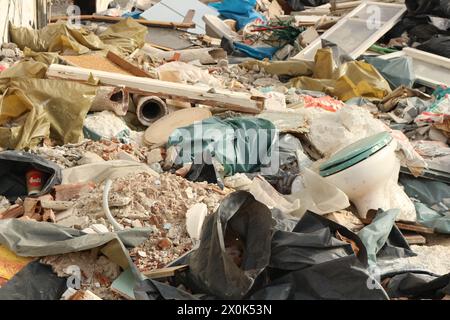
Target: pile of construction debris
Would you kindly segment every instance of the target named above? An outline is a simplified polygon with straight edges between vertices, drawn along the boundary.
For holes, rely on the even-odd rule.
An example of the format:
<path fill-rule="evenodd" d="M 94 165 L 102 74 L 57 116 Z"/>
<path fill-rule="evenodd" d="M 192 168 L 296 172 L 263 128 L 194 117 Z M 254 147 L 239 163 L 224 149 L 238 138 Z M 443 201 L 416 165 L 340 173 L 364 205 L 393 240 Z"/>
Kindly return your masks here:
<path fill-rule="evenodd" d="M 425 6 L 422 0 L 364 2 L 351 1 L 232 0 L 214 1 L 187 1 L 104 1 L 94 12 L 89 4 L 79 9 L 83 16 L 67 16 L 68 1 L 55 2 L 46 26 L 36 31 L 10 23 L 9 42 L 0 45 L 0 298 L 87 300 L 110 299 L 302 299 L 448 299 L 450 212 L 450 54 L 448 48 L 450 9 L 441 2 Z M 367 287 L 368 279 L 376 282 L 375 290 Z M 429 282 L 439 283 L 429 290 Z"/>

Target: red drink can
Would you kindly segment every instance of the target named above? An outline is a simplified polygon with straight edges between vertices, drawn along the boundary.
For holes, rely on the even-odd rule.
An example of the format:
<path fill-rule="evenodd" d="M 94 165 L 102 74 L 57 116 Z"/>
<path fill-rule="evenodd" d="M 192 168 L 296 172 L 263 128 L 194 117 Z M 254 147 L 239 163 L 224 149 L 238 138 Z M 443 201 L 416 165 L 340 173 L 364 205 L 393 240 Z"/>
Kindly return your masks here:
<path fill-rule="evenodd" d="M 30 169 L 26 174 L 27 185 L 28 195 L 32 196 L 33 195 L 39 194 L 42 190 L 43 186 L 43 181 L 44 175 L 41 171 L 34 169 Z"/>

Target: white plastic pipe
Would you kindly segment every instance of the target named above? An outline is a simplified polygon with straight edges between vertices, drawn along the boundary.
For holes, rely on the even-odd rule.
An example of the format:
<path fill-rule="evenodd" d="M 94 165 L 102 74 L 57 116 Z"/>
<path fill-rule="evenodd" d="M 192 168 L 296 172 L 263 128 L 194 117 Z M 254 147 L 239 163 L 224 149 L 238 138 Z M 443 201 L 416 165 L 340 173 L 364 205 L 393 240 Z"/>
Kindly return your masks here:
<path fill-rule="evenodd" d="M 109 207 L 109 192 L 111 188 L 112 184 L 112 180 L 108 179 L 105 183 L 103 194 L 103 199 L 102 203 L 103 205 L 103 209 L 108 220 L 113 226 L 114 230 L 119 231 L 124 229 L 114 218 L 111 213 Z"/>

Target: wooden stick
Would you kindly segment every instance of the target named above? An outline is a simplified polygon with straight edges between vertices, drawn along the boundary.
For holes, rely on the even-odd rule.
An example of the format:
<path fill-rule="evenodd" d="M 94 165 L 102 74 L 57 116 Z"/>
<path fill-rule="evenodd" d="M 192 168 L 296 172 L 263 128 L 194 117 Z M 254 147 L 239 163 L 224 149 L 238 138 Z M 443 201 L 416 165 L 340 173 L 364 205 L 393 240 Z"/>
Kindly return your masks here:
<path fill-rule="evenodd" d="M 177 272 L 181 272 L 186 270 L 189 268 L 188 265 L 182 265 L 180 266 L 170 267 L 148 271 L 144 271 L 143 274 L 147 277 L 151 279 L 156 279 L 169 277 L 174 276 Z"/>
<path fill-rule="evenodd" d="M 110 51 L 107 54 L 107 59 L 114 63 L 123 69 L 137 77 L 143 77 L 152 78 L 152 76 L 148 73 L 140 68 L 129 62 L 118 55 Z"/>
<path fill-rule="evenodd" d="M 193 19 L 195 15 L 195 10 L 191 9 L 192 10 L 189 10 L 184 18 L 182 23 L 189 24 L 189 23 L 193 23 Z"/>
<path fill-rule="evenodd" d="M 184 22 L 180 23 L 172 22 L 157 21 L 142 19 L 134 19 L 134 21 L 146 26 L 150 27 L 173 28 L 188 29 L 195 28 L 196 24 L 193 22 L 187 22 L 189 23 Z M 69 20 L 69 19 L 88 20 L 106 22 L 119 22 L 127 18 L 93 15 L 81 15 L 79 16 L 70 16 L 72 17 L 64 16 L 56 16 L 51 18 L 50 22 L 55 22 L 59 20 Z"/>

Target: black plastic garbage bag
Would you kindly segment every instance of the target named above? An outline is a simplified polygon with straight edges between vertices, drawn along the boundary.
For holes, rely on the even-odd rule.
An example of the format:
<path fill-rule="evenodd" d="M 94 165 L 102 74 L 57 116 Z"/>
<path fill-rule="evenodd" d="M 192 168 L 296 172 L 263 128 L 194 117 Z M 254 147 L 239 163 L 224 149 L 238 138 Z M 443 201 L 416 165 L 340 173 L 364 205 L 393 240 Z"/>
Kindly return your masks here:
<path fill-rule="evenodd" d="M 273 222 L 270 210 L 264 205 L 257 201 L 249 192 L 239 191 L 231 194 L 223 200 L 219 208 L 214 214 L 207 217 L 203 226 L 199 248 L 190 255 L 187 261 L 190 268 L 188 273 L 190 280 L 199 292 L 208 294 L 223 299 L 240 299 L 244 297 L 253 285 L 256 278 L 269 264 Z"/>
<path fill-rule="evenodd" d="M 291 272 L 273 281 L 267 286 L 256 292 L 249 299 L 264 300 L 284 300 L 288 299 L 293 300 L 321 300 L 325 299 L 340 300 L 385 300 L 389 298 L 386 293 L 379 283 L 362 267 L 358 266 L 359 262 L 355 255 L 332 260 L 303 269 Z"/>
<path fill-rule="evenodd" d="M 289 0 L 287 1 L 293 11 L 301 11 L 305 9 L 305 6 L 316 7 L 324 4 L 329 3 L 329 0 Z"/>
<path fill-rule="evenodd" d="M 450 295 L 450 273 L 439 277 L 422 273 L 407 272 L 394 275 L 390 279 L 387 286 L 387 292 L 391 298 L 395 298 L 406 297 L 412 299 L 441 299 L 446 295 Z"/>
<path fill-rule="evenodd" d="M 369 271 L 367 250 L 360 237 L 343 226 L 321 216 L 307 211 L 292 232 L 278 231 L 273 235 L 271 259 L 267 278 L 260 282 L 265 285 L 259 287 L 255 285 L 249 299 L 388 299 L 387 294 L 382 288 L 376 274 L 371 275 Z M 396 258 L 414 255 L 399 230 L 394 226 L 390 232 L 385 244 L 378 252 L 377 256 L 381 258 Z M 356 256 L 349 242 L 354 243 L 359 250 Z M 337 234 L 347 241 L 343 241 L 337 238 Z"/>
<path fill-rule="evenodd" d="M 340 258 L 349 256 L 354 254 L 351 244 L 336 238 L 336 232 L 350 240 L 354 241 L 359 249 L 358 255 L 358 259 L 362 265 L 367 265 L 367 252 L 362 242 L 357 235 L 346 228 L 332 221 L 314 213 L 307 211 L 292 232 L 278 231 L 274 234 L 272 243 L 270 267 L 279 270 L 298 270 Z"/>
<path fill-rule="evenodd" d="M 206 182 L 218 185 L 222 190 L 224 188 L 224 184 L 221 175 L 216 167 L 210 152 L 206 149 L 202 154 L 198 154 L 194 159 L 193 165 L 188 173 L 185 178 L 190 181 L 197 182 Z"/>
<path fill-rule="evenodd" d="M 38 260 L 30 263 L 21 270 L 3 286 L 0 289 L 0 300 L 59 300 L 61 296 L 67 289 L 66 278 L 59 277 L 52 271 L 52 267 L 39 263 Z"/>
<path fill-rule="evenodd" d="M 446 18 L 450 18 L 450 2 L 447 0 L 404 0 L 407 7 L 409 14 L 414 15 L 433 15 L 442 17 Z"/>
<path fill-rule="evenodd" d="M 439 36 L 441 37 L 436 37 L 432 38 L 429 40 L 418 46 L 417 49 L 421 50 L 435 54 L 445 57 L 450 58 L 450 36 Z"/>
<path fill-rule="evenodd" d="M 41 191 L 37 196 L 45 194 L 51 191 L 54 186 L 60 184 L 62 180 L 61 169 L 57 164 L 30 153 L 14 151 L 5 151 L 0 153 L 0 195 L 7 197 L 10 201 L 14 201 L 19 197 L 27 196 L 28 192 L 27 191 L 26 174 L 27 170 L 34 168 L 45 173 L 45 182 Z"/>

